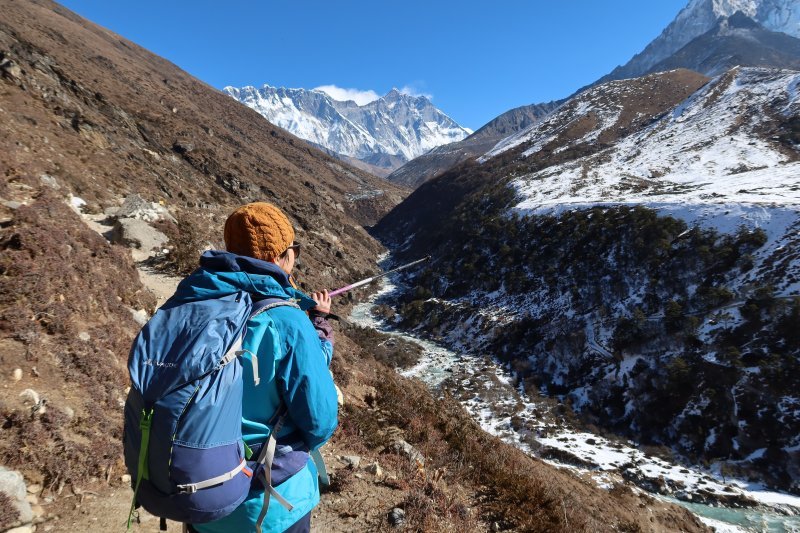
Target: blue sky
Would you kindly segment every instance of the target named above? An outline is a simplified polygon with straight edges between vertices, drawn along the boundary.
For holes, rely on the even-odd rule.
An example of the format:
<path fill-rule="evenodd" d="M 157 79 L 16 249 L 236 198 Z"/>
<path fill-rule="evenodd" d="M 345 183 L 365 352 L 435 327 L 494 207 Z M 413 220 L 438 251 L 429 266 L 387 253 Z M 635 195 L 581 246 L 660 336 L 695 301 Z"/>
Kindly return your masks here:
<path fill-rule="evenodd" d="M 688 0 L 496 0 L 492 1 L 452 0 L 355 1 L 197 0 L 61 0 L 65 6 L 164 57 L 214 87 L 270 84 L 276 86 L 312 88 L 328 86 L 384 95 L 393 87 L 431 96 L 433 103 L 462 125 L 475 129 L 512 107 L 563 98 L 629 60 L 664 29 Z"/>

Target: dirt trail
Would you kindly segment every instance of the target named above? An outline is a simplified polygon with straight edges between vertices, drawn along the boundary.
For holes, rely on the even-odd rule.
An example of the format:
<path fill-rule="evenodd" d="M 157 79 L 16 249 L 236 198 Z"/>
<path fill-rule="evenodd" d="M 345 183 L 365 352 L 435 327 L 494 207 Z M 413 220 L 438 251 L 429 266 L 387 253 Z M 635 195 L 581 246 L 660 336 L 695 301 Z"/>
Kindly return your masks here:
<path fill-rule="evenodd" d="M 147 260 L 154 256 L 154 252 L 146 252 L 135 248 L 130 250 L 133 259 L 136 265 L 142 284 L 156 296 L 160 305 L 174 293 L 175 289 L 181 278 L 165 274 L 156 270 L 147 264 Z M 81 213 L 82 218 L 90 228 L 109 240 L 113 229 L 113 225 L 109 223 L 109 217 L 105 215 L 89 215 Z"/>

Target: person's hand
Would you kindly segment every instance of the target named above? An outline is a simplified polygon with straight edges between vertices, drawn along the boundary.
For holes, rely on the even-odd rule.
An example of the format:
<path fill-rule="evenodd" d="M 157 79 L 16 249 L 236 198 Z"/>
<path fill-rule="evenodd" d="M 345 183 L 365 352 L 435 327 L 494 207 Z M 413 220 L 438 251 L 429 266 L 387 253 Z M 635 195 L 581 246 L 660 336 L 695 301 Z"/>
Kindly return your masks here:
<path fill-rule="evenodd" d="M 320 292 L 315 292 L 311 294 L 311 298 L 318 304 L 311 310 L 319 313 L 326 314 L 330 313 L 331 307 L 331 298 L 327 289 Z"/>

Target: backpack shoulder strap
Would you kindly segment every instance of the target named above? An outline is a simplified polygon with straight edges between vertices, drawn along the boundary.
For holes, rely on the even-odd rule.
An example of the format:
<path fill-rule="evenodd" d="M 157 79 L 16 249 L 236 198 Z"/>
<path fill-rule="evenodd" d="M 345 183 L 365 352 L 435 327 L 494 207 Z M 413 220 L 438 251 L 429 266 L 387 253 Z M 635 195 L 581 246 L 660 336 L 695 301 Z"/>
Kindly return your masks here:
<path fill-rule="evenodd" d="M 286 300 L 274 297 L 268 297 L 254 302 L 250 315 L 248 320 L 253 318 L 262 313 L 278 307 L 293 307 L 299 310 L 300 308 L 298 304 L 290 300 Z M 249 352 L 254 375 L 254 380 L 256 386 L 260 383 L 258 368 L 258 359 L 256 354 L 247 350 L 243 350 L 241 345 L 246 335 L 246 327 L 237 345 L 233 347 L 231 352 L 234 358 Z"/>
<path fill-rule="evenodd" d="M 293 301 L 274 297 L 268 297 L 254 302 L 251 312 L 250 317 L 251 318 L 261 313 L 277 307 L 286 306 L 300 309 L 299 305 Z"/>

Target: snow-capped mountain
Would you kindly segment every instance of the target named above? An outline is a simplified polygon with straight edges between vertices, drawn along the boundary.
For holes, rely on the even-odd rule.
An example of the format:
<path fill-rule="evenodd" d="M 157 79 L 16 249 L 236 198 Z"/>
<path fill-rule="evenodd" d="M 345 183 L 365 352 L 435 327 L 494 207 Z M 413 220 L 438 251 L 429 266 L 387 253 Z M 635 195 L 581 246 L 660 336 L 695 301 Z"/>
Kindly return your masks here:
<path fill-rule="evenodd" d="M 480 156 L 502 139 L 527 127 L 538 120 L 557 107 L 558 103 L 549 101 L 548 103 L 528 105 L 512 109 L 500 115 L 480 128 L 474 133 L 463 140 L 438 147 L 402 166 L 386 178 L 390 181 L 414 188 L 448 170 L 461 162 Z"/>
<path fill-rule="evenodd" d="M 618 67 L 607 76 L 601 79 L 600 82 L 616 79 L 632 78 L 650 72 L 652 68 L 675 53 L 695 39 L 713 29 L 721 17 L 730 17 L 739 12 L 752 19 L 767 30 L 784 33 L 800 39 L 800 3 L 795 0 L 691 0 L 666 29 L 640 53 L 636 55 L 625 65 Z"/>
<path fill-rule="evenodd" d="M 711 76 L 716 76 L 736 66 L 789 68 L 796 70 L 800 69 L 800 40 L 785 33 L 768 30 L 740 11 L 729 17 L 720 19 L 714 28 L 693 40 L 675 53 L 650 68 L 650 72 L 659 72 L 679 68 L 687 68 Z"/>
<path fill-rule="evenodd" d="M 472 132 L 462 127 L 438 109 L 425 96 L 413 96 L 394 89 L 381 98 L 361 106 L 352 101 L 339 101 L 320 90 L 278 88 L 265 85 L 260 89 L 250 86 L 242 88 L 227 87 L 223 90 L 232 97 L 255 110 L 272 123 L 291 132 L 301 138 L 334 152 L 389 170 L 399 168 L 402 164 L 439 146 L 464 139 Z"/>

